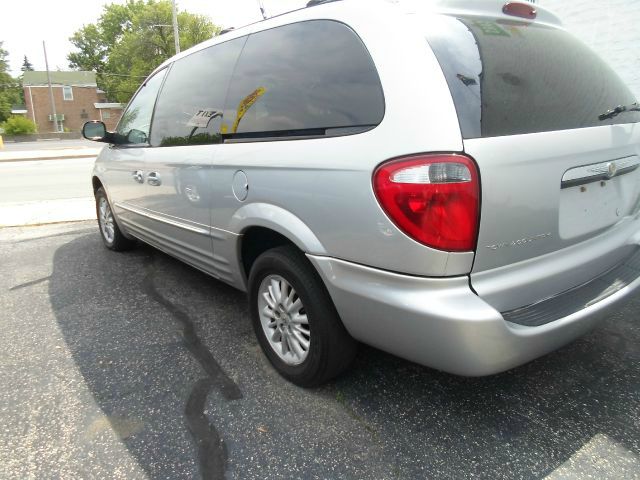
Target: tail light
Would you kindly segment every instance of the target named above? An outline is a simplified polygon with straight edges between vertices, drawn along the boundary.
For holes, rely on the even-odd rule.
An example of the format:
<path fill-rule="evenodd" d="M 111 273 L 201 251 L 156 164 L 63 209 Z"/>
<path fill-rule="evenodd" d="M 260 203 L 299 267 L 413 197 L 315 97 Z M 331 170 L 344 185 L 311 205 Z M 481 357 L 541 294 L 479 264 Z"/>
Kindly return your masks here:
<path fill-rule="evenodd" d="M 479 183 L 477 170 L 473 161 L 468 157 L 456 154 L 431 154 L 407 157 L 393 160 L 379 166 L 374 173 L 374 191 L 381 206 L 394 223 L 405 233 L 416 241 L 437 249 L 449 251 L 467 251 L 474 250 L 476 246 L 479 214 Z"/>
<path fill-rule="evenodd" d="M 527 4 L 515 2 L 509 2 L 504 5 L 502 10 L 504 14 L 524 18 L 534 20 L 537 15 L 537 11 L 534 6 Z"/>

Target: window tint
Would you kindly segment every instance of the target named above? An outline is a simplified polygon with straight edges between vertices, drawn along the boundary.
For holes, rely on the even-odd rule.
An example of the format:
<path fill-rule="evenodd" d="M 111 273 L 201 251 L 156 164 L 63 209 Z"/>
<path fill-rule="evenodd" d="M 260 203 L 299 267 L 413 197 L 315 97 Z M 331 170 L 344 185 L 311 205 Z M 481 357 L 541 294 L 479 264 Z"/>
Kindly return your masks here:
<path fill-rule="evenodd" d="M 202 50 L 176 61 L 169 72 L 157 102 L 151 136 L 151 145 L 156 146 L 167 146 L 220 143 L 220 127 L 226 93 L 231 75 L 239 54 L 246 40 L 245 37 L 230 41 Z"/>
<path fill-rule="evenodd" d="M 456 106 L 463 136 L 467 138 L 488 137 L 579 128 L 640 121 L 640 112 L 623 113 L 611 119 L 599 121 L 599 115 L 619 105 L 629 105 L 637 100 L 612 69 L 587 47 L 563 30 L 543 25 L 478 18 L 459 18 L 441 17 L 427 27 L 427 39 L 435 53 L 446 77 Z"/>
<path fill-rule="evenodd" d="M 380 82 L 370 55 L 357 35 L 346 25 L 332 21 L 306 21 L 256 33 L 250 36 L 239 60 L 230 85 L 222 132 L 232 138 L 301 135 L 315 135 L 352 133 L 359 130 L 352 127 L 371 127 L 380 123 L 384 114 L 384 101 Z M 330 132 L 326 129 L 344 129 Z"/>
<path fill-rule="evenodd" d="M 119 143 L 138 144 L 143 144 L 148 143 L 151 119 L 156 98 L 166 72 L 166 68 L 156 74 L 145 82 L 139 90 L 123 114 L 116 129 L 116 133 L 118 137 Z"/>

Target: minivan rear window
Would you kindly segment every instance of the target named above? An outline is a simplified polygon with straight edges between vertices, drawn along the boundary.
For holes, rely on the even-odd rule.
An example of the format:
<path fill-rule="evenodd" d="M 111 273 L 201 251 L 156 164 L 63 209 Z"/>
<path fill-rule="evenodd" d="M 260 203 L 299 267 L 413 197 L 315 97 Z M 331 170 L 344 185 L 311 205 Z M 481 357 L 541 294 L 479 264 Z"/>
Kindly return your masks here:
<path fill-rule="evenodd" d="M 476 17 L 440 17 L 435 21 L 429 21 L 426 36 L 443 70 L 452 94 L 464 138 L 492 137 L 636 122 L 640 122 L 640 112 L 629 111 L 609 119 L 599 120 L 598 116 L 619 105 L 629 105 L 637 101 L 635 97 L 612 69 L 586 46 L 562 29 L 533 23 L 508 21 Z"/>
<path fill-rule="evenodd" d="M 327 20 L 313 20 L 282 26 L 250 35 L 239 59 L 231 80 L 224 114 L 223 137 L 231 139 L 336 135 L 352 133 L 378 125 L 384 116 L 384 100 L 380 81 L 371 57 L 359 37 L 345 24 Z"/>

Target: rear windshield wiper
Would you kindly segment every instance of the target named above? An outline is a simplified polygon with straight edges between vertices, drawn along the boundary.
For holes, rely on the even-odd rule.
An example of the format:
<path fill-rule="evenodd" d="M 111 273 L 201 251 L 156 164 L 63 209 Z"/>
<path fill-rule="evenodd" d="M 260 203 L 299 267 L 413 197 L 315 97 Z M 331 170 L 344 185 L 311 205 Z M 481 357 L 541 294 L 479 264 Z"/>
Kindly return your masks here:
<path fill-rule="evenodd" d="M 640 106 L 637 102 L 627 106 L 618 106 L 598 116 L 599 120 L 604 121 L 602 120 L 610 119 L 624 112 L 633 111 L 640 111 Z"/>

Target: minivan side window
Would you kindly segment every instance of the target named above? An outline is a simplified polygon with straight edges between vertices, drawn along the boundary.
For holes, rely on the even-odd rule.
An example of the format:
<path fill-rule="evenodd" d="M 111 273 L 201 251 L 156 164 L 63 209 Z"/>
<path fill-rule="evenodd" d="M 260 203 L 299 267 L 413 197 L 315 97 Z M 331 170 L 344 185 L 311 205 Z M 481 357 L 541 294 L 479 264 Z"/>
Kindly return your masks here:
<path fill-rule="evenodd" d="M 328 20 L 313 20 L 278 27 L 250 35 L 239 59 L 231 81 L 225 106 L 222 132 L 224 139 L 257 139 L 275 137 L 302 137 L 347 134 L 372 128 L 380 123 L 384 115 L 384 98 L 377 71 L 365 46 L 353 30 L 344 24 Z"/>
<path fill-rule="evenodd" d="M 220 128 L 225 98 L 233 69 L 247 37 L 242 37 L 201 50 L 174 62 L 157 101 L 153 122 L 151 146 L 171 146 L 221 143 Z"/>
<path fill-rule="evenodd" d="M 121 141 L 117 143 L 132 144 L 147 144 L 149 136 L 152 115 L 156 98 L 166 72 L 165 68 L 150 78 L 142 85 L 122 116 L 116 128 L 116 133 Z"/>

